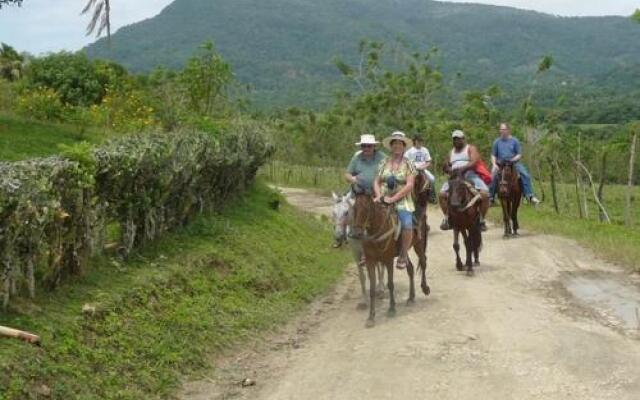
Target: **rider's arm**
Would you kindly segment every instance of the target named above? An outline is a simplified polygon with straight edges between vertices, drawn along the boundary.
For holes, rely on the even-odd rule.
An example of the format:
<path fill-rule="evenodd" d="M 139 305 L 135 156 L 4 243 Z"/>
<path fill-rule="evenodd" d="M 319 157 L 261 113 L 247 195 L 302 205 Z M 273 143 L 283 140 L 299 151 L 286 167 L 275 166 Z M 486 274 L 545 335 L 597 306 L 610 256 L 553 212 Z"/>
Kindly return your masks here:
<path fill-rule="evenodd" d="M 514 145 L 514 149 L 516 154 L 511 160 L 511 162 L 515 163 L 521 160 L 522 156 L 521 147 L 519 142 L 516 138 Z"/>
<path fill-rule="evenodd" d="M 374 199 L 375 200 L 379 199 L 381 195 L 380 178 L 379 176 L 376 176 L 373 183 L 373 187 Z"/>
<path fill-rule="evenodd" d="M 494 169 L 498 169 L 498 165 L 496 164 L 498 164 L 496 156 L 492 154 L 491 157 L 491 161 Z"/>
<path fill-rule="evenodd" d="M 463 173 L 470 170 L 474 169 L 477 163 L 480 159 L 480 155 L 479 152 L 475 146 L 471 145 L 469 145 L 469 156 L 470 160 L 468 164 L 462 170 Z"/>
<path fill-rule="evenodd" d="M 349 184 L 356 184 L 357 182 L 357 177 L 348 172 L 347 171 L 344 175 L 344 176 L 346 180 Z"/>

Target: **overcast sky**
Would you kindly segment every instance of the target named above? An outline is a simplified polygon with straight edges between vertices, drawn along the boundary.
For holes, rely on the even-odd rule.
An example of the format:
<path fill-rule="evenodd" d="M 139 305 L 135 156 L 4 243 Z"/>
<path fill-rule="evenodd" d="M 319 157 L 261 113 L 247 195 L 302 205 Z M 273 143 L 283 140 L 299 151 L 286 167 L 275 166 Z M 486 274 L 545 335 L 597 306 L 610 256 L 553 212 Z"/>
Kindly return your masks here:
<path fill-rule="evenodd" d="M 79 15 L 87 0 L 24 0 L 23 7 L 3 7 L 0 11 L 0 41 L 8 43 L 21 51 L 28 51 L 35 54 L 65 49 L 76 50 L 93 41 L 94 37 L 85 37 L 85 27 L 90 17 Z M 640 0 L 475 0 L 476 3 L 503 5 L 535 10 L 564 16 L 587 15 L 631 15 L 636 8 L 640 8 Z M 154 16 L 174 0 L 112 0 L 112 22 L 114 33 L 119 27 Z M 459 0 L 449 0 L 447 1 L 468 2 Z"/>

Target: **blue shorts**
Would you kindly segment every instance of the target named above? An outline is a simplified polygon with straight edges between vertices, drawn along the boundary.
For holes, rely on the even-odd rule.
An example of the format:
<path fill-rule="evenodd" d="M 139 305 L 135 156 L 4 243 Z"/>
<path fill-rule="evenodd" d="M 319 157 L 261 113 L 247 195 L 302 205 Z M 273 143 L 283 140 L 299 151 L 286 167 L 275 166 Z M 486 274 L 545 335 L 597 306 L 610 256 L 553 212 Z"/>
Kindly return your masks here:
<path fill-rule="evenodd" d="M 413 212 L 408 211 L 404 210 L 397 210 L 398 219 L 399 219 L 402 231 L 403 230 L 412 230 L 413 228 Z"/>

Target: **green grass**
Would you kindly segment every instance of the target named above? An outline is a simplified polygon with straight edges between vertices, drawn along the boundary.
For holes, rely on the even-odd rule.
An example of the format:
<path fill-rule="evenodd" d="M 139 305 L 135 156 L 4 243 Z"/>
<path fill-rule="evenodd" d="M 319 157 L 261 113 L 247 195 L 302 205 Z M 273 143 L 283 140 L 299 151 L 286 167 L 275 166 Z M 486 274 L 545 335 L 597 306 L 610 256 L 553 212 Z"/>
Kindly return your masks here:
<path fill-rule="evenodd" d="M 39 386 L 47 385 L 56 399 L 149 399 L 170 397 L 180 385 L 182 376 L 209 369 L 211 357 L 247 339 L 260 335 L 289 318 L 306 303 L 325 291 L 340 278 L 350 256 L 349 252 L 330 250 L 331 232 L 328 226 L 284 204 L 278 212 L 268 207 L 275 194 L 259 185 L 244 196 L 237 199 L 221 214 L 201 218 L 187 229 L 167 237 L 124 264 L 107 258 L 97 259 L 87 275 L 64 285 L 54 292 L 41 292 L 34 302 L 17 302 L 9 313 L 0 311 L 0 324 L 30 330 L 43 336 L 43 346 L 39 348 L 10 340 L 0 340 L 0 399 L 36 399 Z M 88 303 L 96 306 L 96 315 L 83 314 L 82 306 Z"/>
<path fill-rule="evenodd" d="M 344 178 L 344 174 L 346 170 L 346 163 L 344 168 L 334 167 L 320 167 L 300 165 L 292 165 L 279 161 L 273 161 L 259 169 L 259 176 L 274 184 L 287 187 L 293 187 L 310 189 L 318 193 L 329 194 L 333 191 L 342 192 L 349 188 Z"/>
<path fill-rule="evenodd" d="M 582 245 L 592 250 L 602 258 L 640 272 L 640 230 L 614 224 L 604 224 L 594 220 L 580 219 L 570 216 L 558 215 L 553 211 L 543 209 L 534 209 L 526 205 L 519 209 L 520 224 L 524 229 L 536 232 L 562 236 L 573 239 Z M 501 226 L 502 216 L 500 207 L 492 208 L 490 216 L 495 221 L 500 221 Z"/>
<path fill-rule="evenodd" d="M 91 133 L 80 135 L 79 129 L 67 125 L 55 124 L 32 121 L 10 116 L 0 115 L 0 161 L 15 161 L 25 159 L 52 155 L 58 152 L 60 144 L 70 145 L 84 140 L 92 142 L 96 142 L 100 141 L 100 137 L 96 133 Z"/>

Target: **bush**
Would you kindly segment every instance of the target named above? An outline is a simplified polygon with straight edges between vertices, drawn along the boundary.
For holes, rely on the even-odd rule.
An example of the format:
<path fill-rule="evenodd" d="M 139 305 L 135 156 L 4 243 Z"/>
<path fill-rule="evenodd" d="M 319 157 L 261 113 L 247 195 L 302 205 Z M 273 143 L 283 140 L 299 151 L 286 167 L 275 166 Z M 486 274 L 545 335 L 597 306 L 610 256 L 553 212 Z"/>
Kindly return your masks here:
<path fill-rule="evenodd" d="M 80 273 L 87 265 L 89 257 L 102 249 L 108 225 L 115 223 L 120 226 L 119 250 L 125 258 L 133 249 L 159 237 L 166 231 L 185 225 L 201 212 L 214 210 L 222 205 L 230 196 L 247 187 L 272 150 L 257 125 L 242 120 L 234 125 L 234 131 L 222 133 L 215 137 L 207 134 L 161 134 L 128 136 L 110 142 L 103 147 L 94 149 L 86 145 L 67 148 L 63 158 L 59 157 L 14 163 L 0 163 L 0 251 L 1 257 L 0 294 L 6 307 L 11 297 L 28 288 L 32 297 L 37 283 L 46 283 L 53 288 L 67 275 Z"/>
<path fill-rule="evenodd" d="M 18 98 L 16 104 L 16 112 L 20 115 L 29 118 L 45 121 L 60 121 L 64 118 L 65 107 L 56 91 L 50 88 L 39 87 L 31 90 L 25 90 Z"/>

